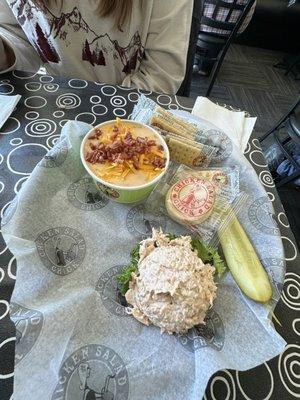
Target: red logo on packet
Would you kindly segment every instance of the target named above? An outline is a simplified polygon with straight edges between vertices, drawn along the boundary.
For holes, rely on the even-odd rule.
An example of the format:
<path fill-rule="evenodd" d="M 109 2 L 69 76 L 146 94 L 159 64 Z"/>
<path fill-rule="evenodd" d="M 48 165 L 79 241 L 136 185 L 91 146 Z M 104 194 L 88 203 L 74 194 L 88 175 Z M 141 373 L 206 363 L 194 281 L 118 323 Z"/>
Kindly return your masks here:
<path fill-rule="evenodd" d="M 215 196 L 215 191 L 214 186 L 211 182 L 201 179 L 194 177 L 190 177 L 180 181 L 173 187 L 172 192 L 170 198 L 172 203 L 177 210 L 189 217 L 193 217 L 198 218 L 205 214 L 213 207 Z"/>

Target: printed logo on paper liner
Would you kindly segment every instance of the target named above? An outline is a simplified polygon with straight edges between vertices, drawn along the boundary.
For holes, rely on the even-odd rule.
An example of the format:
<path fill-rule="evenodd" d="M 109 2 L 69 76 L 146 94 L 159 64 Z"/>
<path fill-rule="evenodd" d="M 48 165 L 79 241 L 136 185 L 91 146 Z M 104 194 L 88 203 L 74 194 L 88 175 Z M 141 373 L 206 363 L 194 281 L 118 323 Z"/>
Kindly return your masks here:
<path fill-rule="evenodd" d="M 1 222 L 0 226 L 2 226 L 2 227 L 8 223 L 13 217 L 18 207 L 18 198 L 19 197 L 15 196 L 11 203 L 5 208 Z"/>
<path fill-rule="evenodd" d="M 272 284 L 273 288 L 273 297 L 272 295 L 273 300 L 278 301 L 280 297 L 283 287 L 283 283 L 285 271 L 285 262 L 283 259 L 277 258 L 265 258 L 261 260 L 261 261 L 271 279 Z"/>
<path fill-rule="evenodd" d="M 256 229 L 266 234 L 273 235 L 279 235 L 279 230 L 276 223 L 272 206 L 268 197 L 266 196 L 262 196 L 254 201 L 250 206 L 248 210 L 248 216 L 250 221 Z"/>
<path fill-rule="evenodd" d="M 97 188 L 92 178 L 85 177 L 73 183 L 69 186 L 67 194 L 68 196 L 68 200 L 76 207 L 82 210 L 91 211 L 97 210 L 103 208 L 108 204 L 109 200 L 104 196 L 101 193 Z"/>
<path fill-rule="evenodd" d="M 183 346 L 187 350 L 191 352 L 195 352 L 199 349 L 206 347 L 210 347 L 218 351 L 221 351 L 223 347 L 225 339 L 225 335 L 224 326 L 222 321 L 218 313 L 213 310 L 210 310 L 207 315 L 205 319 L 205 324 L 199 325 L 194 327 L 187 332 L 187 334 L 181 335 L 176 335 L 177 339 Z"/>
<path fill-rule="evenodd" d="M 130 209 L 127 215 L 126 221 L 126 225 L 129 233 L 138 238 L 144 239 L 152 235 L 152 228 L 159 229 L 160 227 L 164 231 L 166 227 L 166 218 L 163 214 L 158 211 L 157 213 L 148 213 L 143 205 L 137 205 Z"/>
<path fill-rule="evenodd" d="M 56 143 L 54 147 L 49 150 L 48 152 L 44 157 L 39 163 L 38 165 L 42 167 L 49 168 L 53 168 L 58 167 L 62 165 L 66 159 L 68 154 L 68 144 L 66 139 L 65 139 L 60 142 Z"/>
<path fill-rule="evenodd" d="M 110 268 L 103 273 L 100 277 L 98 281 L 96 286 L 96 290 L 100 295 L 103 304 L 109 312 L 115 315 L 123 317 L 128 315 L 125 310 L 128 304 L 125 298 L 121 293 L 117 280 L 117 276 L 123 271 L 124 265 L 117 265 L 111 268 Z"/>
<path fill-rule="evenodd" d="M 77 269 L 81 264 L 85 256 L 86 246 L 83 236 L 75 229 L 67 227 L 55 227 L 47 230 L 39 235 L 35 241 L 38 253 L 44 265 L 52 272 L 58 275 L 68 275 Z"/>
<path fill-rule="evenodd" d="M 129 396 L 129 379 L 127 370 L 124 361 L 114 350 L 102 345 L 93 344 L 82 347 L 70 355 L 60 368 L 58 383 L 52 395 L 51 400 L 123 400 L 127 400 Z"/>
<path fill-rule="evenodd" d="M 11 318 L 15 325 L 16 331 L 15 363 L 16 366 L 32 349 L 34 345 L 37 341 L 42 329 L 44 319 L 43 314 L 39 311 L 33 309 L 29 309 L 21 305 L 12 302 L 10 305 L 10 314 Z"/>

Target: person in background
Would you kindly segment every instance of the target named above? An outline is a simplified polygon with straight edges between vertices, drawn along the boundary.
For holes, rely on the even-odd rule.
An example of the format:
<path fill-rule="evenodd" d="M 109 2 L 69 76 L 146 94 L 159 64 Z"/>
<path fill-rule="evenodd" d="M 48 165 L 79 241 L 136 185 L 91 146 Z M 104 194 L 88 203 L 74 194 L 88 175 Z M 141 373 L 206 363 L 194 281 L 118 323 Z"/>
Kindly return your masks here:
<path fill-rule="evenodd" d="M 206 59 L 206 57 L 210 58 L 217 57 L 218 53 L 222 49 L 223 45 L 222 43 L 218 44 L 216 43 L 213 50 L 212 48 L 209 55 L 206 50 L 202 50 L 201 47 L 198 47 L 195 55 L 194 68 L 193 67 L 194 72 L 197 72 L 202 75 L 209 75 L 214 64 L 214 62 Z M 213 36 L 226 39 L 232 33 L 228 30 L 224 30 L 216 28 L 201 24 L 200 28 L 200 32 L 205 32 Z M 204 0 L 203 15 L 207 17 L 212 18 L 214 13 L 215 5 L 214 1 L 210 0 Z M 252 18 L 256 4 L 256 0 L 248 14 L 245 18 L 238 32 L 239 35 L 246 29 L 250 22 Z M 228 14 L 228 9 L 220 7 L 215 17 L 215 21 L 225 21 Z M 229 22 L 233 23 L 237 22 L 241 14 L 241 10 L 233 10 Z M 247 4 L 248 0 L 238 0 L 238 4 Z M 223 0 L 227 3 L 232 3 L 234 0 Z"/>
<path fill-rule="evenodd" d="M 173 94 L 176 93 L 185 75 L 186 59 L 189 42 L 193 4 L 190 0 L 161 1 L 156 0 L 0 0 L 0 74 L 15 69 L 30 71 L 37 71 L 43 63 L 48 74 L 84 79 Z"/>

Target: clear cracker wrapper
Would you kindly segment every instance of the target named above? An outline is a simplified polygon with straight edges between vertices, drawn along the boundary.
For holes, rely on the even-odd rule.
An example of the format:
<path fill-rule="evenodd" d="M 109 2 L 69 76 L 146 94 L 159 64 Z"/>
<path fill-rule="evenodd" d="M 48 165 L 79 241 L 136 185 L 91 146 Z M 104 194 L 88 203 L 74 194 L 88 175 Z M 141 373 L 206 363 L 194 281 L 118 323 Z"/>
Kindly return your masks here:
<path fill-rule="evenodd" d="M 136 121 L 151 125 L 163 135 L 168 145 L 170 152 L 170 157 L 172 161 L 192 167 L 204 167 L 208 166 L 217 153 L 217 148 L 200 142 L 196 140 L 198 133 L 198 129 L 197 125 L 186 121 L 186 120 L 175 115 L 170 112 L 165 110 L 159 106 L 153 101 L 142 95 L 138 103 L 134 108 L 131 118 Z"/>
<path fill-rule="evenodd" d="M 146 208 L 152 212 L 161 212 L 188 229 L 195 235 L 200 237 L 205 244 L 216 246 L 219 244 L 219 236 L 228 225 L 235 214 L 240 210 L 247 198 L 245 193 L 239 191 L 238 169 L 236 167 L 216 168 L 209 168 L 197 170 L 189 168 L 185 166 L 177 166 L 173 166 L 157 186 L 146 202 Z"/>

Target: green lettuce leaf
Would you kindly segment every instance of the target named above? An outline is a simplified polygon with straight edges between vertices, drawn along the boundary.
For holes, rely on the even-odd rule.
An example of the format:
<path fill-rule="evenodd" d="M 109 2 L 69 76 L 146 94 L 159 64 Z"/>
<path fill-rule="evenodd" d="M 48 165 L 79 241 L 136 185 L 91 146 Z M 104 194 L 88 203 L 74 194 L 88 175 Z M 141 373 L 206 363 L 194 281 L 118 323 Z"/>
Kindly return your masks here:
<path fill-rule="evenodd" d="M 199 258 L 201 258 L 204 263 L 209 263 L 215 267 L 217 275 L 220 277 L 224 274 L 226 270 L 226 266 L 225 263 L 220 256 L 218 252 L 218 249 L 204 244 L 199 240 L 197 239 L 192 239 L 191 243 L 192 245 L 193 250 L 196 250 Z"/>
<path fill-rule="evenodd" d="M 131 261 L 129 265 L 125 267 L 124 268 L 121 273 L 117 277 L 117 282 L 119 283 L 120 287 L 120 291 L 122 295 L 126 295 L 125 294 L 129 289 L 129 282 L 131 281 L 133 272 L 136 273 L 138 272 L 139 250 L 140 244 L 139 246 L 139 242 L 131 251 L 130 255 L 131 257 Z"/>

